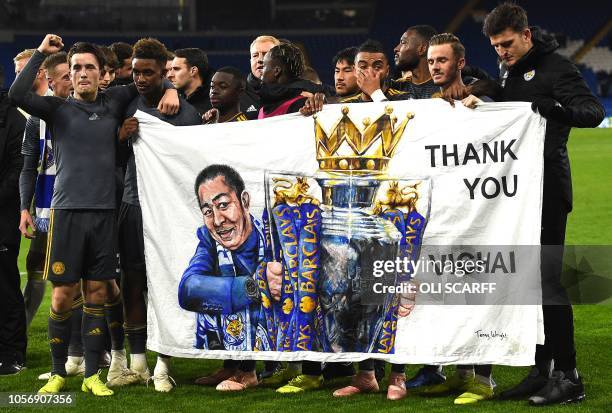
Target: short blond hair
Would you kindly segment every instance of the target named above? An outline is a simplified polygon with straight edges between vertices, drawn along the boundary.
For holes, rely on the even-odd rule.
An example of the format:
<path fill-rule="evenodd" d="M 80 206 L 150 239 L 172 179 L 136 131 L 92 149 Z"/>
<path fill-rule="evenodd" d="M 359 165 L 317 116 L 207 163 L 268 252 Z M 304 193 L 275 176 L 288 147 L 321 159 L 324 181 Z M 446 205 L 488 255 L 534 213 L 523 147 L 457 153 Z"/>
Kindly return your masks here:
<path fill-rule="evenodd" d="M 33 55 L 36 50 L 37 49 L 25 49 L 16 55 L 13 60 L 14 62 L 15 63 L 16 63 L 21 60 L 26 59 L 30 59 Z"/>
<path fill-rule="evenodd" d="M 266 42 L 270 42 L 274 44 L 274 46 L 278 46 L 280 43 L 279 39 L 273 36 L 269 35 L 261 35 L 254 39 L 250 45 L 249 50 L 252 49 L 255 44 L 260 43 Z"/>

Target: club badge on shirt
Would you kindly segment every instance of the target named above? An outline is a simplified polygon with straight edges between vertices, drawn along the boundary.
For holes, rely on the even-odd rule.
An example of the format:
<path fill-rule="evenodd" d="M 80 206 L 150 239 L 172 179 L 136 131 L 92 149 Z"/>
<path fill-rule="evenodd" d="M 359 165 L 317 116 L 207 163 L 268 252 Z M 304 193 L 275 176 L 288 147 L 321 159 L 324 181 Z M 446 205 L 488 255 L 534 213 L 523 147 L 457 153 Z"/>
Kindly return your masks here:
<path fill-rule="evenodd" d="M 524 76 L 525 81 L 530 81 L 535 75 L 535 70 L 531 70 L 531 71 L 525 73 Z"/>
<path fill-rule="evenodd" d="M 100 119 L 98 115 L 95 113 L 93 113 L 89 118 L 89 120 L 95 121 L 96 120 Z"/>

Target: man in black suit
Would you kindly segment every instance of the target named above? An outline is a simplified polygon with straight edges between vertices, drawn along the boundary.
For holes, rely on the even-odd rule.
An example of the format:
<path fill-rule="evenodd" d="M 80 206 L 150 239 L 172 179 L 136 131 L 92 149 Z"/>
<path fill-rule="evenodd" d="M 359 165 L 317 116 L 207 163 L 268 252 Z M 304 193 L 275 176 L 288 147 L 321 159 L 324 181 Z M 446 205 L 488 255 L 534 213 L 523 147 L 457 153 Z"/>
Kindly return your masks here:
<path fill-rule="evenodd" d="M 20 287 L 20 277 L 17 261 L 20 243 L 19 222 L 19 195 L 18 182 L 23 160 L 21 153 L 21 144 L 25 126 L 25 118 L 10 101 L 5 91 L 0 91 L 0 375 L 18 374 L 23 368 L 25 361 L 27 338 L 24 300 Z M 0 75 L 0 88 L 3 83 Z"/>

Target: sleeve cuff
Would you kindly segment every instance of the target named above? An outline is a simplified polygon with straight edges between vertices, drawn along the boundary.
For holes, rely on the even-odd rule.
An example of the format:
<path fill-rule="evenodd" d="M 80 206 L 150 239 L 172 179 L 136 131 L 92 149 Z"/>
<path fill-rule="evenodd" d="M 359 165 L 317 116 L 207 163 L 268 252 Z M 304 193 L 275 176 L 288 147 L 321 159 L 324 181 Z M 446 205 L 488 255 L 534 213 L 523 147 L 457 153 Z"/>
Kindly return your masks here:
<path fill-rule="evenodd" d="M 378 102 L 388 101 L 388 99 L 384 94 L 381 89 L 377 89 L 377 90 L 373 92 L 370 96 L 373 102 Z"/>

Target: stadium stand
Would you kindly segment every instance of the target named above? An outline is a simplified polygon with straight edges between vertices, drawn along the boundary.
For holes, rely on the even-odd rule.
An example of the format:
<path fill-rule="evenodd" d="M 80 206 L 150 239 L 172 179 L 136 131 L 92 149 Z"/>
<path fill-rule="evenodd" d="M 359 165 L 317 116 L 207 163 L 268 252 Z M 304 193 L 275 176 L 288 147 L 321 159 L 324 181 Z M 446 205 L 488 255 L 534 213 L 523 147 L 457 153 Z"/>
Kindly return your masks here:
<path fill-rule="evenodd" d="M 307 53 L 308 64 L 314 68 L 325 83 L 332 83 L 331 59 L 337 51 L 345 47 L 359 44 L 369 37 L 382 41 L 390 58 L 404 29 L 414 24 L 431 24 L 441 32 L 453 27 L 466 46 L 468 64 L 480 67 L 495 76 L 497 72 L 495 52 L 481 32 L 484 15 L 500 2 L 492 0 L 445 2 L 434 8 L 428 3 L 407 3 L 391 0 L 340 0 L 306 3 L 296 0 L 281 0 L 258 3 L 257 7 L 245 7 L 245 1 L 225 0 L 221 6 L 207 3 L 205 7 L 194 1 L 177 2 L 173 0 L 94 0 L 87 2 L 76 0 L 8 0 L 0 4 L 0 21 L 6 30 L 0 33 L 0 62 L 5 68 L 7 86 L 13 79 L 12 58 L 16 53 L 37 43 L 42 32 L 53 30 L 64 34 L 65 43 L 69 45 L 78 40 L 86 40 L 107 45 L 115 41 L 134 41 L 143 34 L 155 35 L 171 49 L 186 47 L 199 47 L 207 52 L 214 67 L 233 65 L 248 73 L 248 45 L 256 35 L 267 32 L 303 45 Z M 612 115 L 612 100 L 609 96 L 612 73 L 612 56 L 609 33 L 594 45 L 588 43 L 609 21 L 609 16 L 601 11 L 601 1 L 583 0 L 568 13 L 566 7 L 551 6 L 551 2 L 519 0 L 528 11 L 530 22 L 555 35 L 561 45 L 560 53 L 572 58 L 578 52 L 582 53 L 578 63 L 589 86 L 603 98 L 608 113 Z M 85 10 L 88 18 L 83 20 Z"/>

